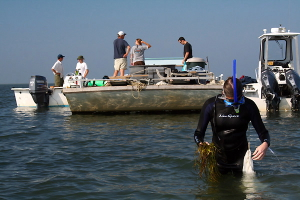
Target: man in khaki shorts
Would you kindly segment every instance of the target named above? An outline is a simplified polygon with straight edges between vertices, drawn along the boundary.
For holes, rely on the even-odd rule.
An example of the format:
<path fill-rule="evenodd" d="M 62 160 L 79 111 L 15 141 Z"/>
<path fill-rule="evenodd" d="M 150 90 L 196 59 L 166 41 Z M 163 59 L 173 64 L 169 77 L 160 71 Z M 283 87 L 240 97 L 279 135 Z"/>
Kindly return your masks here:
<path fill-rule="evenodd" d="M 63 67 L 62 62 L 65 56 L 64 56 L 61 54 L 60 53 L 57 57 L 57 61 L 56 62 L 51 69 L 54 75 L 54 80 L 55 84 L 54 86 L 58 87 L 62 87 L 64 82 L 63 77 L 64 77 L 63 72 Z"/>
<path fill-rule="evenodd" d="M 128 43 L 124 40 L 125 35 L 127 34 L 122 31 L 119 31 L 118 34 L 118 38 L 114 40 L 113 44 L 114 46 L 114 73 L 113 77 L 118 76 L 119 70 L 120 72 L 120 76 L 124 76 L 125 71 L 127 68 L 127 58 L 128 54 L 130 51 L 130 47 Z"/>

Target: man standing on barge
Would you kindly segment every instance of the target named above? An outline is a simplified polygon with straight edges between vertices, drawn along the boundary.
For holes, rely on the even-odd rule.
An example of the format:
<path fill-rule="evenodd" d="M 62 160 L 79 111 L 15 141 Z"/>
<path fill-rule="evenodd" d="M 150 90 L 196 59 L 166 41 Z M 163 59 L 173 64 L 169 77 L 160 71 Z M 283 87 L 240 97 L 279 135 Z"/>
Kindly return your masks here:
<path fill-rule="evenodd" d="M 130 51 L 130 47 L 128 43 L 124 40 L 126 33 L 122 32 L 124 31 L 119 31 L 118 34 L 118 38 L 114 40 L 113 44 L 114 46 L 114 77 L 118 76 L 119 70 L 120 72 L 120 76 L 124 76 L 125 71 L 127 68 L 127 57 Z"/>
<path fill-rule="evenodd" d="M 131 65 L 145 65 L 144 51 L 152 47 L 151 46 L 151 45 L 144 41 L 141 40 L 143 39 L 138 38 L 137 40 L 136 38 L 135 45 L 137 46 L 133 46 L 131 49 L 130 62 Z M 143 45 L 144 44 L 146 45 Z"/>
<path fill-rule="evenodd" d="M 60 53 L 57 57 L 58 60 L 56 62 L 51 69 L 53 72 L 54 76 L 54 80 L 55 84 L 54 86 L 58 87 L 62 87 L 64 82 L 63 77 L 63 67 L 62 62 L 65 56 L 64 56 L 61 54 Z"/>
<path fill-rule="evenodd" d="M 192 52 L 192 45 L 186 41 L 184 37 L 180 37 L 178 40 L 179 43 L 183 45 L 184 45 L 184 57 L 182 61 L 182 64 L 184 64 L 188 59 L 193 57 Z"/>

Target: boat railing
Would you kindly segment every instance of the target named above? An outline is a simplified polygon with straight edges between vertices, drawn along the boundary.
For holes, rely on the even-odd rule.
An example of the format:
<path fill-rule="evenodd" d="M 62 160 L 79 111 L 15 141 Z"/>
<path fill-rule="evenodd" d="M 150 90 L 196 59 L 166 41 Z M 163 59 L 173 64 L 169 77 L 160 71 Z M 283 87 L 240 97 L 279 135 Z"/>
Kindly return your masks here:
<path fill-rule="evenodd" d="M 176 80 L 185 79 L 189 79 L 193 80 L 202 79 L 208 80 L 207 79 L 213 80 L 214 78 L 213 72 L 210 76 L 206 76 L 202 77 L 203 76 L 186 77 L 167 77 L 151 78 L 138 79 L 134 78 L 123 78 L 107 79 L 83 79 L 78 81 L 84 82 L 91 81 L 128 81 L 145 80 L 167 80 L 178 79 Z"/>
<path fill-rule="evenodd" d="M 203 84 L 221 81 L 222 80 L 216 79 L 213 72 L 209 72 L 205 70 L 201 71 L 173 72 L 171 70 L 167 70 L 162 73 L 159 69 L 155 69 L 152 75 L 146 74 L 132 74 L 124 76 L 110 77 L 107 79 L 101 78 L 103 79 L 84 79 L 76 80 L 77 84 L 70 85 L 71 88 L 77 88 L 97 86 L 111 85 L 112 86 L 131 85 L 132 83 L 137 81 L 145 83 L 147 85 L 154 85 L 160 83 L 165 82 L 165 84 Z M 103 85 L 93 84 L 98 81 L 103 81 Z M 90 82 L 92 86 L 86 84 Z M 71 79 L 73 83 L 74 81 Z"/>

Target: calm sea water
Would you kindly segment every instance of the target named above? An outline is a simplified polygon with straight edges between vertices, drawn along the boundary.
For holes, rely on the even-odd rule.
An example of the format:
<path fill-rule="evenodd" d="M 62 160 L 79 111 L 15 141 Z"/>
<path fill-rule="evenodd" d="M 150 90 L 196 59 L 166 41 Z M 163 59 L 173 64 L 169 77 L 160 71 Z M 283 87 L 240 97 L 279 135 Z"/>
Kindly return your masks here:
<path fill-rule="evenodd" d="M 0 85 L 0 136 L 1 140 L 0 155 L 0 199 L 131 199 L 231 199 L 300 199 L 300 114 L 288 112 L 269 115 L 262 113 L 263 120 L 271 135 L 271 149 L 275 152 L 275 156 L 269 151 L 264 160 L 254 162 L 255 176 L 239 178 L 230 175 L 222 176 L 217 183 L 208 182 L 198 177 L 197 172 L 193 167 L 196 148 L 193 139 L 193 133 L 196 127 L 198 119 L 198 114 L 156 114 L 102 115 L 72 115 L 69 108 L 51 108 L 47 110 L 38 110 L 34 108 L 17 108 L 11 87 L 27 87 L 27 85 Z M 252 152 L 259 143 L 254 127 L 250 126 L 248 136 Z M 212 134 L 209 128 L 206 138 L 209 142 Z"/>

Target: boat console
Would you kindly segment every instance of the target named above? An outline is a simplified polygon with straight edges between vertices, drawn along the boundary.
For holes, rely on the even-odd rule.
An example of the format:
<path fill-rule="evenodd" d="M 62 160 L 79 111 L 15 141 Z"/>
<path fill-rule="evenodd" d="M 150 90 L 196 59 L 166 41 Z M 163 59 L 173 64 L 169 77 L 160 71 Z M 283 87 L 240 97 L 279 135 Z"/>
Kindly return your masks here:
<path fill-rule="evenodd" d="M 267 29 L 264 29 L 264 34 L 260 36 L 260 51 L 258 71 L 256 71 L 257 85 L 253 84 L 246 85 L 246 96 L 254 97 L 255 93 L 258 93 L 258 97 L 265 100 L 267 111 L 274 110 L 279 110 L 283 99 L 290 99 L 291 106 L 291 110 L 300 110 L 300 99 L 299 95 L 300 87 L 300 79 L 299 74 L 300 70 L 299 66 L 298 43 L 297 37 L 300 33 L 296 33 L 288 31 L 283 27 L 272 28 L 271 33 L 267 33 Z M 251 87 L 255 85 L 257 88 Z"/>

